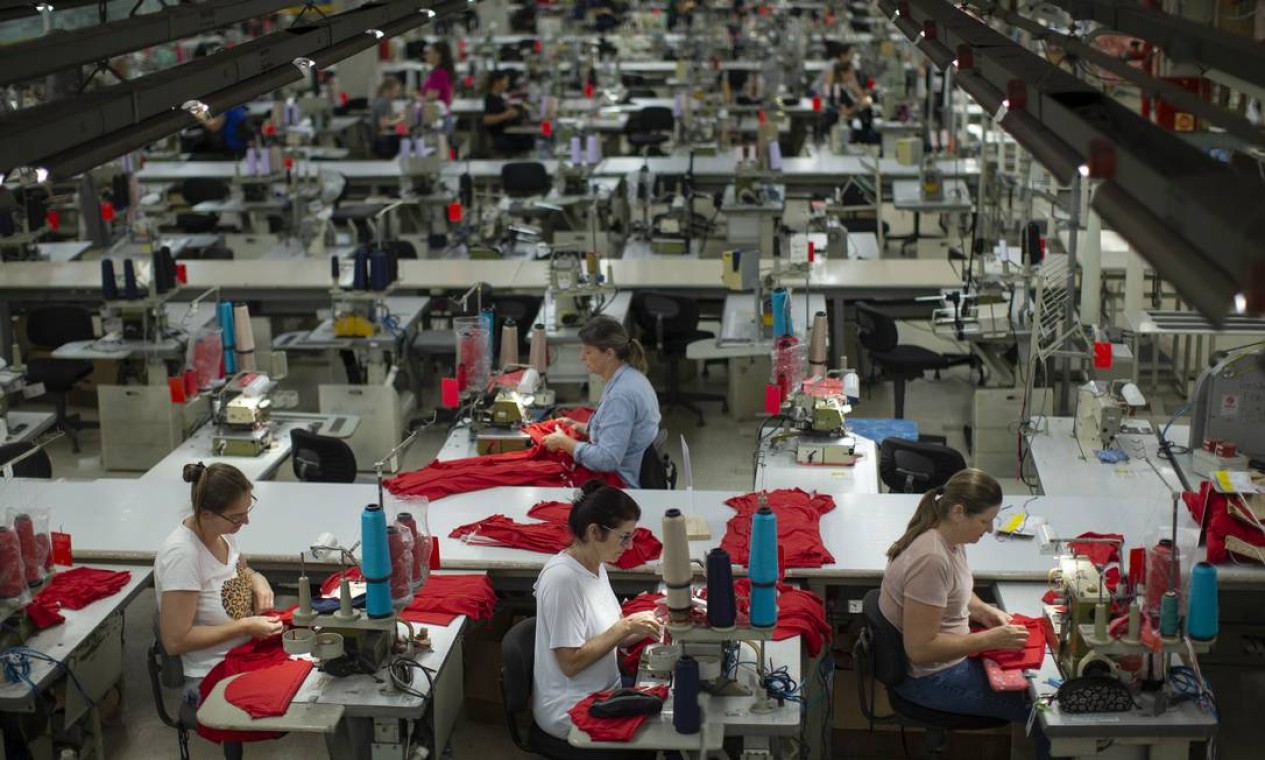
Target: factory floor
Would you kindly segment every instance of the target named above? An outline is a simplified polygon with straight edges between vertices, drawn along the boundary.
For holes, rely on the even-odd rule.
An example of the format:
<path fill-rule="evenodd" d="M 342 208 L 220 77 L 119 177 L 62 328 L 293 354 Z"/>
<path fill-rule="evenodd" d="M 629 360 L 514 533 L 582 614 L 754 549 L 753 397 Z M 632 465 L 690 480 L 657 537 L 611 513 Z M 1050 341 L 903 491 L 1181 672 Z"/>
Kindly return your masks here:
<path fill-rule="evenodd" d="M 107 722 L 106 737 L 107 756 L 115 760 L 145 760 L 177 756 L 176 733 L 161 723 L 156 714 L 145 674 L 144 653 L 152 637 L 150 626 L 155 607 L 152 593 L 142 593 L 127 610 L 126 686 L 120 707 Z M 680 462 L 680 436 L 684 434 L 692 453 L 695 487 L 702 489 L 746 490 L 752 487 L 752 450 L 758 423 L 734 421 L 709 404 L 706 425 L 700 427 L 689 413 L 664 414 L 674 460 Z M 912 382 L 907 397 L 906 417 L 918 420 L 920 433 L 945 436 L 949 445 L 966 452 L 963 423 L 971 418 L 972 386 L 963 367 L 943 373 L 942 379 Z M 1249 708 L 1265 696 L 1265 679 L 1228 674 L 1221 704 L 1225 721 L 1219 753 L 1222 758 L 1258 757 L 1251 744 Z M 503 723 L 476 723 L 462 714 L 451 745 L 451 756 L 457 759 L 475 757 L 490 760 L 525 757 L 511 742 Z M 83 451 L 75 455 L 64 438 L 49 445 L 55 477 L 82 479 L 132 476 L 101 470 L 99 431 L 82 432 Z M 309 760 L 327 755 L 320 736 L 295 734 L 247 749 L 246 756 Z M 868 417 L 890 417 L 893 407 L 891 384 L 878 383 L 866 388 L 856 414 Z M 404 457 L 403 468 L 412 469 L 427 463 L 442 446 L 444 431 L 428 431 Z M 932 334 L 926 324 L 902 322 L 900 340 L 942 350 L 956 350 Z M 221 758 L 220 748 L 194 737 L 190 745 L 193 758 Z M 716 368 L 708 379 L 697 378 L 691 382 L 699 388 L 724 392 L 724 369 Z M 943 257 L 943 240 L 922 240 L 918 248 L 919 257 Z M 1176 406 L 1169 400 L 1155 399 L 1153 411 L 1160 420 Z M 1016 480 L 1002 480 L 1006 493 L 1021 494 L 1029 490 Z M 278 479 L 294 479 L 288 465 L 279 472 Z M 433 404 L 434 393 L 423 397 L 422 409 Z M 96 409 L 80 409 L 87 418 L 95 417 Z M 1221 673 L 1213 673 L 1214 685 L 1222 680 Z"/>

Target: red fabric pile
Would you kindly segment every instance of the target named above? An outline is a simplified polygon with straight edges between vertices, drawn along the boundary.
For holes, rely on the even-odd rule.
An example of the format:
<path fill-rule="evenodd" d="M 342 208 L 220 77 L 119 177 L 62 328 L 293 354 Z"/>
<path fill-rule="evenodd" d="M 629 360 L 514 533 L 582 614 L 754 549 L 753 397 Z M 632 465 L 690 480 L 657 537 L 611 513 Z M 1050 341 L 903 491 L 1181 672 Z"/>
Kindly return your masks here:
<path fill-rule="evenodd" d="M 205 702 L 216 685 L 225 678 L 242 673 L 261 671 L 285 662 L 290 658 L 281 647 L 281 635 L 261 640 L 252 640 L 231 649 L 223 660 L 214 667 L 203 679 L 199 687 L 200 701 Z M 199 725 L 198 732 L 203 738 L 216 743 L 227 741 L 249 742 L 274 739 L 283 736 L 282 732 L 266 731 L 239 731 L 215 729 Z M 251 698 L 257 706 L 267 701 L 280 699 L 289 685 L 279 682 L 273 686 L 261 685 L 261 690 L 252 690 Z M 293 692 L 284 701 L 288 705 Z"/>
<path fill-rule="evenodd" d="M 976 653 L 972 657 L 990 659 L 1006 670 L 1024 670 L 1040 668 L 1045 656 L 1046 641 L 1040 618 L 1033 618 L 1020 614 L 1013 614 L 1011 624 L 1024 626 L 1028 632 L 1028 638 L 1023 650 L 992 650 Z"/>
<path fill-rule="evenodd" d="M 1199 493 L 1185 492 L 1182 497 L 1195 522 L 1206 526 L 1206 560 L 1214 564 L 1220 564 L 1232 559 L 1240 560 L 1257 561 L 1257 557 L 1247 554 L 1236 554 L 1227 549 L 1227 539 L 1234 538 L 1255 547 L 1265 547 L 1265 532 L 1259 527 L 1252 514 L 1239 500 L 1239 496 L 1229 497 L 1216 491 L 1210 481 L 1202 481 Z"/>
<path fill-rule="evenodd" d="M 619 718 L 602 718 L 594 717 L 589 714 L 590 707 L 594 702 L 608 698 L 615 690 L 608 690 L 594 693 L 583 699 L 570 709 L 568 713 L 576 727 L 588 734 L 591 740 L 597 742 L 626 742 L 631 741 L 636 732 L 650 716 L 641 715 Z M 641 687 L 637 690 L 666 701 L 668 687 L 662 686 Z"/>
<path fill-rule="evenodd" d="M 650 530 L 644 527 L 639 527 L 634 531 L 633 543 L 614 564 L 621 569 L 630 569 L 657 559 L 661 556 L 662 544 Z M 554 501 L 542 501 L 533 506 L 528 512 L 528 516 L 541 520 L 567 525 L 572 506 L 570 502 Z"/>
<path fill-rule="evenodd" d="M 566 452 L 549 452 L 541 444 L 545 436 L 557 429 L 561 423 L 555 419 L 525 426 L 524 430 L 537 444 L 527 450 L 444 461 L 435 461 L 416 471 L 404 473 L 385 481 L 386 488 L 395 495 L 422 495 L 433 501 L 450 495 L 504 486 L 578 487 L 594 477 L 616 486 L 624 485 L 617 473 L 596 473 L 578 465 Z"/>
<path fill-rule="evenodd" d="M 800 489 L 779 489 L 767 492 L 768 504 L 776 515 L 779 548 L 783 563 L 782 569 L 818 567 L 835 561 L 822 542 L 819 525 L 821 517 L 835 508 L 835 501 L 828 495 L 814 493 L 810 494 Z M 729 553 L 734 563 L 744 565 L 748 562 L 752 518 L 760 506 L 760 493 L 751 493 L 726 500 L 726 504 L 736 510 L 737 514 L 727 522 L 727 530 L 720 546 Z"/>
<path fill-rule="evenodd" d="M 549 501 L 537 503 L 527 514 L 543 522 L 521 523 L 499 514 L 455 528 L 450 534 L 450 538 L 458 538 L 486 545 L 508 547 L 549 554 L 555 554 L 566 548 L 572 541 L 572 534 L 567 521 L 572 505 L 566 502 Z M 637 567 L 661 556 L 662 544 L 648 528 L 640 527 L 634 532 L 633 543 L 614 564 L 621 569 Z"/>
<path fill-rule="evenodd" d="M 272 666 L 243 674 L 225 688 L 225 700 L 246 712 L 253 718 L 273 717 L 285 714 L 292 700 L 313 667 L 312 660 L 288 660 Z"/>
<path fill-rule="evenodd" d="M 472 574 L 454 575 L 442 575 L 432 574 L 424 585 L 399 615 L 400 619 L 425 624 L 448 626 L 458 615 L 465 615 L 475 620 L 490 620 L 498 600 L 490 578 L 485 575 Z"/>
<path fill-rule="evenodd" d="M 54 574 L 45 587 L 38 592 L 26 608 L 27 615 L 37 628 L 44 629 L 64 622 L 64 617 L 57 611 L 62 608 L 78 610 L 97 600 L 116 594 L 130 581 L 131 575 L 129 571 L 111 571 L 87 567 L 77 567 Z"/>
<path fill-rule="evenodd" d="M 1069 541 L 1069 547 L 1074 554 L 1087 557 L 1097 566 L 1101 566 L 1120 561 L 1119 548 L 1121 544 Z M 1076 537 L 1087 539 L 1111 539 L 1122 542 L 1124 538 L 1121 533 L 1103 534 L 1092 532 L 1085 532 Z"/>

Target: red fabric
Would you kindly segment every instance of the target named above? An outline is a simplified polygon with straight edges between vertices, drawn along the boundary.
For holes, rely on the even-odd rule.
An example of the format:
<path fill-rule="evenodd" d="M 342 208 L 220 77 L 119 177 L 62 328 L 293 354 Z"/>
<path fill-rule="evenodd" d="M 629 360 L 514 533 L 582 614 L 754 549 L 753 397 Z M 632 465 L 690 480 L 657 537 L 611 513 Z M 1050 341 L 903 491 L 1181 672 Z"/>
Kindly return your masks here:
<path fill-rule="evenodd" d="M 591 716 L 588 711 L 594 702 L 608 698 L 614 690 L 593 693 L 580 701 L 568 711 L 574 725 L 588 735 L 592 741 L 611 742 L 626 742 L 631 741 L 636 732 L 650 716 L 642 715 L 618 718 L 600 718 Z M 661 700 L 666 700 L 668 690 L 667 686 L 661 686 L 641 687 L 637 690 L 657 697 Z"/>
<path fill-rule="evenodd" d="M 596 410 L 592 407 L 584 406 L 558 409 L 556 413 L 557 417 L 566 417 L 580 423 L 586 423 L 590 421 Z"/>
<path fill-rule="evenodd" d="M 573 506 L 571 503 L 563 501 L 541 501 L 530 508 L 527 515 L 532 518 L 545 521 L 567 523 Z"/>
<path fill-rule="evenodd" d="M 1027 629 L 1028 638 L 1023 650 L 992 650 L 976 653 L 971 657 L 991 659 L 1005 670 L 1022 670 L 1039 668 L 1044 660 L 1045 654 L 1045 638 L 1040 618 L 1032 618 L 1017 613 L 1011 617 L 1013 625 L 1022 625 Z"/>
<path fill-rule="evenodd" d="M 767 502 L 777 517 L 778 541 L 783 562 L 781 569 L 817 567 L 835 562 L 834 558 L 824 546 L 820 533 L 820 517 L 836 508 L 832 496 L 815 493 L 811 494 L 799 489 L 779 489 L 767 492 Z M 719 545 L 728 552 L 734 563 L 744 565 L 748 563 L 752 518 L 760 506 L 760 493 L 750 493 L 727 500 L 726 504 L 736 510 L 737 514 L 728 521 L 726 533 Z"/>
<path fill-rule="evenodd" d="M 450 538 L 458 538 L 483 545 L 500 546 L 552 554 L 559 552 L 571 543 L 572 536 L 569 528 L 565 523 L 547 522 L 519 523 L 499 513 L 484 519 L 455 528 L 450 534 Z"/>
<path fill-rule="evenodd" d="M 1084 556 L 1091 560 L 1097 567 L 1120 561 L 1119 548 L 1118 544 L 1075 542 L 1069 542 L 1069 547 L 1074 554 Z M 1123 542 L 1124 536 L 1116 533 L 1104 534 L 1092 532 L 1084 532 L 1076 538 L 1111 539 Z"/>
<path fill-rule="evenodd" d="M 226 655 L 225 659 L 216 665 L 203 679 L 199 687 L 200 701 L 205 702 L 218 682 L 233 675 L 266 669 L 290 659 L 281 647 L 281 635 L 261 640 L 252 640 L 231 649 Z M 198 734 L 207 740 L 217 743 L 228 741 L 250 742 L 274 739 L 283 736 L 282 732 L 262 731 L 238 731 L 214 729 L 198 724 Z"/>
<path fill-rule="evenodd" d="M 414 622 L 447 625 L 458 615 L 465 615 L 475 620 L 490 620 L 498 602 L 490 577 L 480 574 L 465 574 L 460 575 L 432 575 L 400 614 L 402 619 Z M 438 623 L 439 616 L 451 616 L 443 623 Z"/>
<path fill-rule="evenodd" d="M 87 567 L 78 567 L 53 575 L 50 581 L 34 597 L 26 609 L 28 616 L 40 630 L 65 621 L 57 611 L 62 608 L 77 610 L 82 609 L 94 601 L 116 594 L 130 581 L 131 575 L 129 571 L 110 571 Z"/>
<path fill-rule="evenodd" d="M 295 612 L 298 608 L 297 604 L 283 610 L 270 610 L 261 614 L 275 619 L 287 627 L 293 625 L 293 617 Z"/>
<path fill-rule="evenodd" d="M 1186 492 L 1181 495 L 1196 524 L 1204 524 L 1204 511 L 1210 510 L 1206 524 L 1206 560 L 1214 564 L 1221 564 L 1233 558 L 1226 546 L 1226 539 L 1232 536 L 1254 546 L 1265 547 L 1265 533 L 1249 522 L 1234 517 L 1226 495 L 1216 492 L 1209 481 L 1202 481 L 1199 493 Z M 1256 557 L 1235 554 L 1234 559 L 1256 561 Z"/>
<path fill-rule="evenodd" d="M 311 660 L 289 660 L 270 667 L 241 675 L 225 688 L 225 700 L 247 712 L 253 718 L 272 717 L 284 715 L 298 690 L 314 666 Z"/>
<path fill-rule="evenodd" d="M 557 419 L 524 426 L 524 430 L 536 445 L 523 451 L 445 461 L 435 461 L 416 471 L 403 473 L 384 482 L 386 487 L 392 494 L 423 495 L 433 501 L 449 495 L 505 486 L 574 487 L 596 478 L 621 488 L 623 482 L 616 473 L 596 473 L 578 465 L 565 451 L 549 452 L 541 444 L 545 436 L 559 429 L 561 424 Z"/>
<path fill-rule="evenodd" d="M 661 556 L 662 544 L 648 528 L 640 527 L 635 530 L 632 544 L 614 564 L 621 569 L 631 569 L 657 559 Z M 542 501 L 533 506 L 528 512 L 528 516 L 538 519 L 567 525 L 572 506 L 570 502 L 556 501 Z M 570 533 L 568 528 L 568 545 L 570 541 Z"/>

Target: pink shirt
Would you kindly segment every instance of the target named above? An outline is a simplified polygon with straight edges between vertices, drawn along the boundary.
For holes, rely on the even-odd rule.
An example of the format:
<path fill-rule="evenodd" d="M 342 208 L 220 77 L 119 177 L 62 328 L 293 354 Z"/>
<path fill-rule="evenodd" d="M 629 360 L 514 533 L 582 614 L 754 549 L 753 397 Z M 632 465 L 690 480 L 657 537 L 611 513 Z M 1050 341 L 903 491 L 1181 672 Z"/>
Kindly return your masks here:
<path fill-rule="evenodd" d="M 451 105 L 453 98 L 453 84 L 451 78 L 446 70 L 439 68 L 433 68 L 420 88 L 424 96 L 429 91 L 436 91 L 438 99 L 447 105 Z"/>
<path fill-rule="evenodd" d="M 968 606 L 973 590 L 973 579 L 968 566 L 964 546 L 951 546 L 938 530 L 930 529 L 920 535 L 895 559 L 890 561 L 883 578 L 880 597 L 880 609 L 883 615 L 899 629 L 903 629 L 903 607 L 906 599 L 943 609 L 939 632 L 962 635 L 969 634 L 969 617 Z M 910 661 L 908 671 L 911 678 L 926 676 L 957 664 L 965 658 L 956 658 L 952 660 L 917 664 Z"/>

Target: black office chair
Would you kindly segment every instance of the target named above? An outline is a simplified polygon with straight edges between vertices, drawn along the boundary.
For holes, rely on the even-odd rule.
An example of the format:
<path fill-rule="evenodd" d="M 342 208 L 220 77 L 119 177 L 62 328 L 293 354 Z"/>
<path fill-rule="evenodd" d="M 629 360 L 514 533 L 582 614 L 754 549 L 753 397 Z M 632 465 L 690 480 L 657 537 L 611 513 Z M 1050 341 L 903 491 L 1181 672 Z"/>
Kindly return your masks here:
<path fill-rule="evenodd" d="M 354 453 L 346 442 L 340 439 L 315 434 L 306 430 L 296 428 L 291 430 L 292 460 L 294 474 L 300 480 L 306 482 L 351 483 L 356 479 L 357 465 Z"/>
<path fill-rule="evenodd" d="M 666 444 L 668 434 L 666 430 L 660 429 L 654 441 L 644 452 L 639 472 L 639 485 L 640 489 L 657 490 L 674 490 L 677 480 L 677 472 L 675 464 L 667 453 Z"/>
<path fill-rule="evenodd" d="M 52 475 L 52 465 L 48 454 L 33 443 L 28 441 L 21 441 L 9 444 L 0 445 L 0 468 L 12 460 L 33 451 L 25 458 L 13 465 L 13 473 L 16 477 L 50 479 Z"/>
<path fill-rule="evenodd" d="M 529 350 L 531 330 L 543 302 L 542 297 L 531 295 L 507 295 L 494 295 L 490 301 L 494 314 L 494 356 L 499 357 L 500 353 L 502 330 L 507 320 L 512 319 L 518 327 L 518 352 L 521 360 L 525 360 Z"/>
<path fill-rule="evenodd" d="M 520 713 L 530 713 L 533 678 L 536 618 L 532 617 L 518 622 L 502 638 L 502 663 L 499 682 L 509 732 L 516 746 L 523 751 L 544 757 L 550 760 L 647 760 L 654 757 L 653 753 L 629 751 L 610 751 L 577 748 L 545 732 L 533 720 L 525 736 L 520 722 Z"/>
<path fill-rule="evenodd" d="M 547 194 L 552 184 L 551 177 L 542 163 L 534 161 L 519 161 L 503 164 L 501 172 L 501 180 L 503 192 L 510 198 L 521 198 Z"/>
<path fill-rule="evenodd" d="M 675 127 L 675 118 L 671 109 L 663 106 L 648 106 L 630 115 L 625 129 L 626 137 L 630 145 L 644 155 L 664 155 L 659 147 L 668 142 Z"/>
<path fill-rule="evenodd" d="M 647 347 L 657 348 L 668 364 L 668 390 L 659 394 L 661 403 L 669 408 L 679 406 L 689 409 L 697 416 L 699 426 L 705 424 L 703 413 L 692 401 L 719 401 L 723 412 L 728 412 L 728 403 L 725 394 L 685 392 L 680 387 L 680 361 L 684 358 L 688 345 L 697 340 L 714 337 L 714 333 L 698 330 L 699 313 L 696 301 L 687 297 L 664 293 L 639 292 L 634 295 L 631 307 L 634 320 L 643 333 L 643 341 Z"/>
<path fill-rule="evenodd" d="M 208 201 L 223 201 L 230 196 L 229 184 L 221 180 L 208 178 L 191 178 L 183 181 L 180 191 L 182 198 L 191 208 L 197 204 Z M 217 213 L 201 213 L 190 210 L 176 214 L 175 225 L 180 231 L 188 233 L 206 233 L 214 231 L 218 226 L 220 218 Z"/>
<path fill-rule="evenodd" d="M 941 757 L 951 731 L 989 730 L 1004 726 L 1009 722 L 999 718 L 951 713 L 930 709 L 904 699 L 895 689 L 907 676 L 907 662 L 902 633 L 884 617 L 879 607 L 879 589 L 871 589 L 863 599 L 864 627 L 853 648 L 853 660 L 857 669 L 857 690 L 862 713 L 872 723 L 926 730 L 926 757 L 936 760 Z M 889 715 L 876 715 L 874 704 L 876 681 L 886 687 L 893 713 Z"/>
<path fill-rule="evenodd" d="M 161 721 L 178 732 L 179 756 L 184 760 L 189 757 L 188 742 L 189 733 L 197 729 L 196 707 L 183 700 L 185 681 L 181 658 L 167 653 L 162 645 L 159 627 L 159 618 L 156 612 L 153 622 L 154 641 L 147 651 L 146 664 L 155 706 Z M 222 747 L 226 760 L 240 760 L 243 756 L 243 746 L 241 742 L 223 742 Z M 179 706 L 174 717 L 168 709 L 163 689 L 177 691 L 181 698 Z"/>
<path fill-rule="evenodd" d="M 867 304 L 856 304 L 856 315 L 860 342 L 867 350 L 871 361 L 879 371 L 882 379 L 892 381 L 895 399 L 894 417 L 904 419 L 906 381 L 920 378 L 928 371 L 933 371 L 939 380 L 941 370 L 964 365 L 974 368 L 979 362 L 970 354 L 941 354 L 919 346 L 899 343 L 897 323 L 893 317 Z"/>
<path fill-rule="evenodd" d="M 73 453 L 79 453 L 78 430 L 99 427 L 98 423 L 81 421 L 79 415 L 67 415 L 67 396 L 76 384 L 93 373 L 93 364 L 85 360 L 57 359 L 49 357 L 27 360 L 27 385 L 42 383 L 46 391 L 55 398 L 56 410 L 55 425 L 70 438 Z M 33 346 L 50 351 L 64 344 L 76 341 L 91 340 L 95 337 L 90 312 L 78 306 L 60 305 L 40 307 L 34 310 L 27 316 L 27 338 Z"/>
<path fill-rule="evenodd" d="M 922 493 L 930 489 L 942 486 L 956 473 L 966 468 L 966 463 L 962 454 L 953 448 L 941 444 L 888 437 L 880 443 L 880 478 L 893 493 Z"/>

